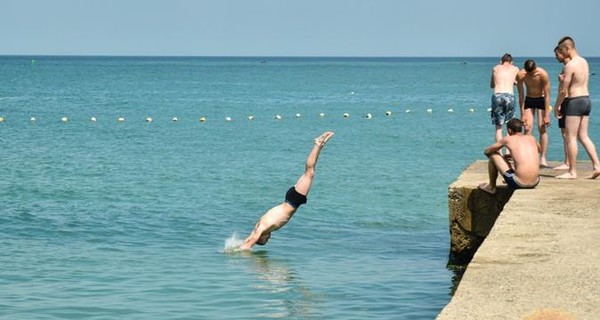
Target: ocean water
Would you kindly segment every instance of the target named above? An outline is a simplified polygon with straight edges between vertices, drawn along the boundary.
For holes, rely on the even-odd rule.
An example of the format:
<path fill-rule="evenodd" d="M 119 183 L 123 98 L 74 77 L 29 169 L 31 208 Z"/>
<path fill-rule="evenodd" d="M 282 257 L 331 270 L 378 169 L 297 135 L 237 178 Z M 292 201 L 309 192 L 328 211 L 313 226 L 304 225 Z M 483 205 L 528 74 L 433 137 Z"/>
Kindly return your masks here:
<path fill-rule="evenodd" d="M 0 319 L 433 319 L 451 298 L 454 274 L 446 268 L 449 246 L 447 188 L 467 165 L 483 157 L 482 150 L 494 140 L 488 110 L 490 97 L 489 76 L 497 58 L 271 58 L 9 57 L 0 57 L 0 133 L 2 174 L 0 181 Z M 225 253 L 226 241 L 245 238 L 263 212 L 282 201 L 286 191 L 302 173 L 313 139 L 327 129 L 336 133 L 321 154 L 308 204 L 301 207 L 289 224 L 274 234 L 267 246 L 254 248 L 252 253 Z M 562 160 L 562 143 L 554 120 L 550 132 L 550 160 Z M 554 81 L 561 66 L 551 58 L 537 58 L 538 64 L 549 71 Z M 598 116 L 593 112 L 590 130 L 592 139 L 600 141 Z M 599 82 L 591 76 L 592 104 L 599 105 Z M 600 60 L 590 59 L 592 71 L 597 70 Z"/>

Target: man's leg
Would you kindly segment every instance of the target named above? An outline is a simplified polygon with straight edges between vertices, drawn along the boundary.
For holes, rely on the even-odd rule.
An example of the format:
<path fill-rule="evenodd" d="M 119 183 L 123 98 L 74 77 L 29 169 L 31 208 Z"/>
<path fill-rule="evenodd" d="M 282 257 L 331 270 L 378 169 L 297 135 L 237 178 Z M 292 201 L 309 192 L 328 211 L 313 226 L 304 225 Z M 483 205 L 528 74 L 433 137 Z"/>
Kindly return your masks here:
<path fill-rule="evenodd" d="M 588 136 L 589 116 L 583 116 L 580 125 L 578 134 L 578 138 L 581 143 L 586 151 L 589 157 L 592 162 L 593 167 L 593 171 L 592 175 L 588 176 L 588 178 L 594 179 L 600 176 L 600 164 L 594 143 Z"/>
<path fill-rule="evenodd" d="M 556 167 L 552 168 L 555 170 L 564 170 L 569 169 L 568 150 L 567 146 L 566 129 L 564 128 L 560 128 L 561 132 L 561 135 L 563 142 L 564 162 L 560 165 Z"/>
<path fill-rule="evenodd" d="M 539 134 L 541 153 L 540 165 L 547 168 L 547 159 L 546 159 L 548 147 L 548 139 L 547 128 L 544 122 L 544 110 L 539 110 L 538 108 L 537 113 L 537 119 Z"/>
<path fill-rule="evenodd" d="M 565 139 L 567 146 L 567 153 L 569 165 L 569 170 L 568 172 L 555 177 L 561 179 L 577 179 L 577 174 L 576 161 L 578 152 L 577 137 L 581 120 L 581 116 L 566 116 L 565 121 L 566 139 Z"/>
<path fill-rule="evenodd" d="M 528 135 L 532 134 L 533 123 L 535 118 L 534 113 L 534 109 L 532 108 L 527 108 L 529 109 L 524 109 L 524 114 L 522 115 L 522 119 L 524 123 L 524 134 Z"/>
<path fill-rule="evenodd" d="M 478 188 L 486 192 L 491 194 L 495 194 L 496 190 L 496 183 L 499 171 L 503 173 L 511 169 L 510 165 L 504 157 L 499 153 L 495 153 L 489 156 L 488 167 L 489 182 L 486 184 L 484 183 L 479 185 Z"/>
<path fill-rule="evenodd" d="M 502 125 L 497 125 L 496 123 L 495 128 L 495 142 L 497 142 L 501 140 L 503 136 L 502 133 Z"/>
<path fill-rule="evenodd" d="M 318 158 L 321 151 L 329 139 L 333 136 L 334 132 L 325 132 L 314 140 L 314 145 L 307 158 L 306 163 L 305 171 L 294 186 L 297 192 L 303 195 L 308 195 L 315 173 L 315 169 Z"/>

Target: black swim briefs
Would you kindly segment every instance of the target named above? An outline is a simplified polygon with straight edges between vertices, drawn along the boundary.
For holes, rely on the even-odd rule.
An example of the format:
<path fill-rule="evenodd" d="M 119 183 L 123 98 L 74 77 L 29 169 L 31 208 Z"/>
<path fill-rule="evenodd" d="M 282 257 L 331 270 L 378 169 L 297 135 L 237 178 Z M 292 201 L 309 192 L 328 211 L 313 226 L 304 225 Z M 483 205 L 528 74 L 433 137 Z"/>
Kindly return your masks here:
<path fill-rule="evenodd" d="M 295 187 L 291 187 L 287 192 L 285 198 L 285 202 L 292 206 L 292 207 L 296 209 L 301 205 L 306 203 L 307 199 L 306 195 L 301 194 L 296 191 Z"/>
<path fill-rule="evenodd" d="M 538 97 L 534 98 L 526 96 L 524 104 L 524 109 L 532 109 L 530 108 L 536 109 L 545 110 L 545 97 Z"/>

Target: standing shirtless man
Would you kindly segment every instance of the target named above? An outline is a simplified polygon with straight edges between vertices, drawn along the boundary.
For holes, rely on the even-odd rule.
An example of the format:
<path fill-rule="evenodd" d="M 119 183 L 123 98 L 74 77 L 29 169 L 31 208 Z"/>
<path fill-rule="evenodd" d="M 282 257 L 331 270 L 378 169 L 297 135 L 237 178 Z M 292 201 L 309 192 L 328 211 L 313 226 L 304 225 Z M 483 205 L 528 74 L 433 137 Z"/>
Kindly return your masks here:
<path fill-rule="evenodd" d="M 541 150 L 541 158 L 540 165 L 544 167 L 548 167 L 546 158 L 548 146 L 548 137 L 547 128 L 550 124 L 550 83 L 548 73 L 543 69 L 537 66 L 534 60 L 530 59 L 524 63 L 524 69 L 520 71 L 517 77 L 517 85 L 519 96 L 519 102 L 521 114 L 521 119 L 525 125 L 525 134 L 531 134 L 533 127 L 534 120 L 537 114 L 537 126 L 539 131 L 539 135 Z"/>
<path fill-rule="evenodd" d="M 292 217 L 300 205 L 307 203 L 307 196 L 310 190 L 315 173 L 315 168 L 320 152 L 327 142 L 335 133 L 329 131 L 324 133 L 314 140 L 314 145 L 306 160 L 306 165 L 304 174 L 300 177 L 296 184 L 287 191 L 284 202 L 268 210 L 259 220 L 256 224 L 254 229 L 238 250 L 249 250 L 256 244 L 261 245 L 265 245 L 271 237 L 271 233 L 283 227 Z"/>
<path fill-rule="evenodd" d="M 559 50 L 567 57 L 571 59 L 564 67 L 564 79 L 558 96 L 555 105 L 560 107 L 565 97 L 569 97 L 565 110 L 559 109 L 556 115 L 565 117 L 565 125 L 567 141 L 567 149 L 569 164 L 569 171 L 556 177 L 560 179 L 577 179 L 577 174 L 576 165 L 578 149 L 577 141 L 579 140 L 589 156 L 593 166 L 593 173 L 587 178 L 594 179 L 600 176 L 600 164 L 594 143 L 588 136 L 589 117 L 591 110 L 591 101 L 589 97 L 588 83 L 589 79 L 589 67 L 587 61 L 579 55 L 576 49 L 574 40 L 570 37 L 563 37 L 559 42 Z"/>
<path fill-rule="evenodd" d="M 564 161 L 561 165 L 553 168 L 555 170 L 565 170 L 569 169 L 568 151 L 565 124 L 565 117 L 562 115 L 560 115 L 560 111 L 565 108 L 568 101 L 568 97 L 564 97 L 563 101 L 559 107 L 555 107 L 554 111 L 558 121 L 558 126 L 561 132 L 561 136 L 563 141 Z M 560 73 L 558 77 L 558 93 L 560 94 L 563 86 L 564 76 L 564 67 L 570 60 L 570 58 L 566 57 L 560 50 L 559 46 L 556 46 L 554 50 L 555 56 L 558 61 L 563 64 L 563 68 Z"/>
<path fill-rule="evenodd" d="M 503 125 L 514 117 L 515 106 L 514 87 L 519 69 L 519 68 L 513 65 L 513 60 L 511 55 L 507 53 L 502 56 L 500 64 L 493 67 L 490 83 L 490 87 L 495 91 L 491 98 L 491 116 L 492 122 L 495 126 L 495 141 L 502 139 L 502 129 Z"/>

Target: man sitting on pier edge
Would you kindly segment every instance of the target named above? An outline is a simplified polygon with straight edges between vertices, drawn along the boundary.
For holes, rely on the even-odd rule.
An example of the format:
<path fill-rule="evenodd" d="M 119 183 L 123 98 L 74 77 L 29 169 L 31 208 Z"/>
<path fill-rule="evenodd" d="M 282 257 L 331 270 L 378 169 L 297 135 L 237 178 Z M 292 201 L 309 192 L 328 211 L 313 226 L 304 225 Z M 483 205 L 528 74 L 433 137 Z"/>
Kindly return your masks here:
<path fill-rule="evenodd" d="M 497 177 L 500 172 L 508 187 L 514 189 L 531 189 L 536 187 L 539 182 L 539 169 L 540 161 L 539 157 L 540 147 L 535 138 L 531 135 L 523 135 L 523 124 L 521 120 L 514 118 L 507 123 L 507 129 L 508 135 L 486 148 L 484 153 L 489 159 L 488 169 L 489 179 L 489 183 L 480 184 L 478 188 L 490 194 L 495 194 Z M 500 151 L 505 147 L 507 150 L 507 154 L 503 156 Z M 512 163 L 509 161 L 512 157 Z"/>

